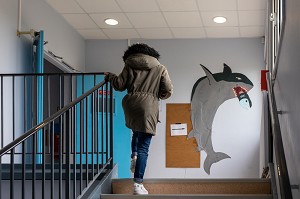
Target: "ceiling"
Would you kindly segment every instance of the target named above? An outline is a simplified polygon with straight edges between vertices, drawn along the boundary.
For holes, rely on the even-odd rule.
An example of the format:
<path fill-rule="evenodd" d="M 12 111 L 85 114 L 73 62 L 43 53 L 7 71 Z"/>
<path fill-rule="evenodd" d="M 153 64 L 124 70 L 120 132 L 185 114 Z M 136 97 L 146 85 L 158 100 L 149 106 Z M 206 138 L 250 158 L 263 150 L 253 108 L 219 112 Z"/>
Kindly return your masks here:
<path fill-rule="evenodd" d="M 243 38 L 260 37 L 264 36 L 267 0 L 46 0 L 55 10 L 63 16 L 68 23 L 72 26 L 86 39 L 160 39 L 217 38 Z M 213 16 L 226 16 L 227 22 L 223 24 L 217 24 L 212 21 Z M 119 24 L 115 26 L 109 26 L 103 22 L 108 18 L 113 18 L 118 20 Z"/>

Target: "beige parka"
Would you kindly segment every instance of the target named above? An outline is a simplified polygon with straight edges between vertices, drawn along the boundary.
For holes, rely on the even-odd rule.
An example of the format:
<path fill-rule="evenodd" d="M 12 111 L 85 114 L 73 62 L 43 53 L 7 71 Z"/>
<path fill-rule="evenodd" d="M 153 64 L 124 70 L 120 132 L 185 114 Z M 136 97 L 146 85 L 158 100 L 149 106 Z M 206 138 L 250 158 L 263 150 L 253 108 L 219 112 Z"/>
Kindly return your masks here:
<path fill-rule="evenodd" d="M 134 54 L 125 59 L 125 65 L 121 73 L 117 76 L 111 72 L 105 77 L 112 85 L 115 90 L 120 91 L 127 89 L 127 94 L 122 101 L 122 105 L 124 110 L 126 126 L 134 131 L 137 131 L 147 133 L 154 135 L 156 134 L 156 126 L 159 120 L 159 99 L 166 99 L 170 97 L 173 91 L 173 86 L 167 71 L 166 67 L 161 64 L 157 59 L 151 56 L 143 54 Z"/>

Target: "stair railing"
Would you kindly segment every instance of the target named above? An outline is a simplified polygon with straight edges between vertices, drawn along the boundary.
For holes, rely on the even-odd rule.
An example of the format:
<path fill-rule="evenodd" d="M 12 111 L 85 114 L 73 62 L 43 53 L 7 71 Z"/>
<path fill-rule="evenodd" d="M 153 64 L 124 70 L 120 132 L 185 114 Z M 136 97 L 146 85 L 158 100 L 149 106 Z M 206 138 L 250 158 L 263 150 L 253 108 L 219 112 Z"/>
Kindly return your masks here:
<path fill-rule="evenodd" d="M 86 92 L 47 118 L 42 121 L 14 140 L 0 149 L 0 198 L 14 199 L 19 198 L 26 199 L 43 198 L 60 199 L 81 198 L 87 191 L 94 181 L 105 175 L 105 170 L 113 168 L 113 91 L 112 87 L 109 83 L 102 81 Z M 3 145 L 3 131 L 0 139 Z M 3 78 L 1 78 L 1 87 L 3 87 Z M 4 123 L 2 122 L 1 129 L 3 130 Z M 1 110 L 3 111 L 3 100 Z M 46 76 L 44 73 L 39 76 Z M 4 113 L 1 118 L 3 121 Z"/>
<path fill-rule="evenodd" d="M 292 195 L 291 188 L 288 171 L 286 162 L 285 155 L 282 138 L 279 121 L 277 108 L 274 94 L 273 87 L 271 81 L 272 78 L 271 73 L 267 73 L 267 77 L 268 93 L 269 108 L 271 123 L 271 128 L 273 140 L 273 142 L 269 144 L 269 147 L 274 147 L 275 157 L 275 162 L 274 159 L 272 164 L 268 164 L 272 167 L 274 163 L 275 166 L 276 176 L 275 175 L 271 181 L 276 182 L 276 179 L 278 179 L 279 189 L 279 193 L 281 197 L 281 199 L 292 199 Z M 271 168 L 271 173 L 273 170 L 273 168 Z M 276 188 L 273 185 L 273 189 Z M 272 172 L 271 175 L 272 177 Z M 277 192 L 276 195 L 278 194 Z"/>
<path fill-rule="evenodd" d="M 266 75 L 267 80 L 268 92 L 268 101 L 270 120 L 271 131 L 267 133 L 269 133 L 269 149 L 268 153 L 269 159 L 269 164 L 271 177 L 273 193 L 273 198 L 277 198 L 279 196 L 283 199 L 292 199 L 292 194 L 288 171 L 285 155 L 280 126 L 277 107 L 273 87 L 277 76 L 278 66 L 282 48 L 282 42 L 284 35 L 285 31 L 286 17 L 286 0 L 276 1 L 268 0 L 267 13 L 267 43 L 266 60 L 267 68 L 269 71 Z"/>

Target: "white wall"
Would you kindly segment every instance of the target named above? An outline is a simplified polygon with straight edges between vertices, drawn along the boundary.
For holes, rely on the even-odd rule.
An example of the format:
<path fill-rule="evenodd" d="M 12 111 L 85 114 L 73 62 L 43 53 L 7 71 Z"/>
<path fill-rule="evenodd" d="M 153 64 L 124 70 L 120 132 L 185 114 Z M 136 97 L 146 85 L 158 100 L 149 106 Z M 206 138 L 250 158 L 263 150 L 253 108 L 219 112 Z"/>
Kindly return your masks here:
<path fill-rule="evenodd" d="M 153 138 L 150 149 L 150 153 L 145 178 L 246 178 L 259 177 L 261 172 L 259 170 L 259 151 L 261 120 L 262 102 L 262 95 L 260 89 L 260 70 L 264 69 L 263 52 L 263 45 L 259 38 L 253 39 L 248 39 L 207 39 L 175 40 L 147 40 L 138 42 L 144 42 L 157 49 L 161 55 L 160 61 L 167 67 L 174 86 L 174 93 L 170 99 L 163 101 L 160 116 L 161 123 L 158 126 L 158 135 Z M 251 109 L 247 111 L 240 107 L 237 99 L 228 100 L 218 108 L 213 125 L 212 136 L 214 150 L 223 152 L 231 156 L 231 159 L 226 159 L 212 165 L 211 170 L 211 175 L 207 175 L 202 168 L 206 154 L 201 151 L 201 168 L 191 169 L 179 168 L 165 168 L 166 141 L 165 136 L 165 124 L 166 120 L 165 107 L 165 103 L 189 103 L 191 92 L 193 85 L 197 79 L 205 75 L 203 71 L 199 66 L 200 63 L 204 65 L 213 73 L 223 72 L 223 63 L 229 64 L 233 72 L 237 72 L 245 74 L 254 84 L 254 88 L 249 93 L 253 105 Z M 116 41 L 102 41 L 88 40 L 86 46 L 86 58 L 87 72 L 97 72 L 108 71 L 120 73 L 123 67 L 122 57 L 123 53 L 127 48 L 127 41 L 122 40 Z"/>
<path fill-rule="evenodd" d="M 18 11 L 18 5 L 17 0 L 1 0 L 0 7 L 0 25 L 1 29 L 0 34 L 0 73 L 20 73 L 32 70 L 31 69 L 31 51 L 30 53 L 31 46 L 31 42 L 24 38 L 25 37 L 20 38 L 16 36 L 17 27 Z"/>
<path fill-rule="evenodd" d="M 84 71 L 85 61 L 85 41 L 64 19 L 64 18 L 57 14 L 54 9 L 43 0 L 22 0 L 22 31 L 28 31 L 33 28 L 35 31 L 44 30 L 44 39 L 49 42 L 44 48 L 50 50 L 57 55 L 63 57 L 65 61 L 75 68 L 81 71 Z M 1 55 L 0 64 L 0 73 L 19 73 L 30 70 L 31 66 L 31 38 L 27 36 L 21 36 L 20 38 L 16 35 L 18 18 L 18 0 L 0 0 L 0 24 L 1 28 L 0 35 L 0 57 Z"/>

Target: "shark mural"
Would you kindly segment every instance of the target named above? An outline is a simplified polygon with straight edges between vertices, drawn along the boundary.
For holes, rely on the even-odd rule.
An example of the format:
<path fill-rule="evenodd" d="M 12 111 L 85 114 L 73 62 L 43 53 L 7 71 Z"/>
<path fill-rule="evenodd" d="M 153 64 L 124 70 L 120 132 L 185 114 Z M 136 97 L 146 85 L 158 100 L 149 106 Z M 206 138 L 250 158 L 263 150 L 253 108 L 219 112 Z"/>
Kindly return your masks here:
<path fill-rule="evenodd" d="M 206 76 L 197 80 L 193 87 L 191 97 L 191 117 L 193 129 L 188 133 L 188 139 L 194 137 L 197 142 L 197 151 L 205 150 L 207 156 L 204 162 L 204 169 L 207 174 L 210 174 L 210 169 L 212 164 L 226 158 L 231 158 L 227 154 L 220 152 L 215 152 L 212 145 L 211 132 L 212 134 L 212 124 L 217 110 L 220 105 L 227 100 L 237 97 L 241 106 L 244 108 L 248 109 L 253 105 L 247 93 L 253 87 L 253 83 L 244 75 L 240 73 L 233 73 L 230 67 L 224 63 L 224 68 L 222 73 L 218 73 L 212 74 L 205 66 L 201 65 L 206 75 Z"/>

